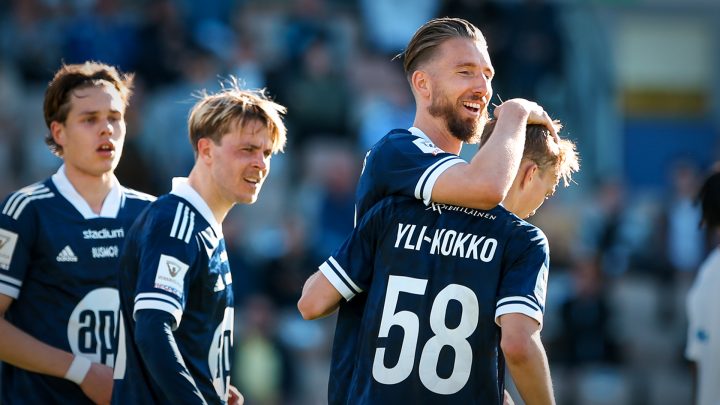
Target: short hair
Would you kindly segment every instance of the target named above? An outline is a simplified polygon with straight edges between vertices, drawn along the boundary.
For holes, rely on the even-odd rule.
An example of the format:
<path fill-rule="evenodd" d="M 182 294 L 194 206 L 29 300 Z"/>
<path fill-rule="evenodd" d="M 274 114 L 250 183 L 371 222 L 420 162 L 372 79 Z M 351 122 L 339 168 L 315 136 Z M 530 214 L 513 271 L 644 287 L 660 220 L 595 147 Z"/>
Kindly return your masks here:
<path fill-rule="evenodd" d="M 434 57 L 439 46 L 447 40 L 455 38 L 467 38 L 477 42 L 485 43 L 485 39 L 482 33 L 476 26 L 464 19 L 458 18 L 443 17 L 430 20 L 419 28 L 412 37 L 405 50 L 400 54 L 395 57 L 404 56 L 403 63 L 405 73 L 409 81 L 414 72 L 423 64 Z"/>
<path fill-rule="evenodd" d="M 65 123 L 71 107 L 71 98 L 74 90 L 104 85 L 110 85 L 118 91 L 125 107 L 127 107 L 132 92 L 134 75 L 121 73 L 114 67 L 99 62 L 89 61 L 82 64 L 63 64 L 50 82 L 45 92 L 43 108 L 44 118 L 49 130 L 53 121 Z M 45 138 L 45 142 L 54 154 L 61 156 L 63 151 L 61 146 L 56 143 L 50 131 Z"/>
<path fill-rule="evenodd" d="M 715 172 L 706 179 L 700 188 L 697 199 L 702 211 L 700 226 L 705 226 L 709 229 L 713 229 L 720 226 L 720 172 Z"/>
<path fill-rule="evenodd" d="M 198 141 L 202 138 L 209 138 L 216 144 L 220 144 L 222 137 L 233 129 L 235 125 L 242 127 L 246 123 L 253 120 L 260 121 L 270 132 L 272 140 L 272 152 L 276 153 L 283 150 L 286 142 L 286 128 L 282 118 L 286 111 L 285 107 L 269 99 L 264 89 L 256 90 L 242 90 L 235 79 L 231 78 L 228 85 L 224 85 L 221 91 L 213 94 L 202 91 L 199 95 L 200 99 L 191 109 L 188 120 L 189 138 L 196 156 L 198 151 Z"/>
<path fill-rule="evenodd" d="M 523 154 L 523 158 L 531 161 L 535 163 L 543 170 L 550 168 L 554 169 L 557 178 L 563 180 L 564 186 L 568 186 L 572 180 L 572 174 L 579 171 L 579 160 L 575 144 L 571 141 L 567 139 L 560 139 L 559 144 L 555 142 L 554 138 L 547 127 L 541 124 L 528 124 L 526 127 L 526 134 Z M 497 120 L 493 119 L 486 124 L 482 133 L 480 143 L 481 148 L 488 140 L 495 128 Z M 559 121 L 554 121 L 553 124 L 558 133 L 562 127 Z"/>

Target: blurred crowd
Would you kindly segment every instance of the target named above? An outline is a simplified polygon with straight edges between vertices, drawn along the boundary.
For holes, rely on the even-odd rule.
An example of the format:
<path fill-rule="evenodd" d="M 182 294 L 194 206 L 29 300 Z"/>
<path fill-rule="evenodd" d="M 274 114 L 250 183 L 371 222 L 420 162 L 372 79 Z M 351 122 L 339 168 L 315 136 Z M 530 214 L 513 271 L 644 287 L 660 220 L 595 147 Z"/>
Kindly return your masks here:
<path fill-rule="evenodd" d="M 61 64 L 98 60 L 135 73 L 137 86 L 129 108 L 127 140 L 117 175 L 124 185 L 156 195 L 169 191 L 171 177 L 189 172 L 194 158 L 187 138 L 186 119 L 197 90 L 216 90 L 229 76 L 239 77 L 247 88 L 266 88 L 276 101 L 288 107 L 288 146 L 284 154 L 273 157 L 271 174 L 256 206 L 235 208 L 224 225 L 238 308 L 234 379 L 249 404 L 324 404 L 334 319 L 312 322 L 302 321 L 295 307 L 304 281 L 353 228 L 354 191 L 365 151 L 391 128 L 412 126 L 414 104 L 399 61 L 393 59 L 420 25 L 434 16 L 461 16 L 476 24 L 485 33 L 497 75 L 493 82 L 496 104 L 515 96 L 536 100 L 578 133 L 581 159 L 586 151 L 582 139 L 592 139 L 598 112 L 574 102 L 584 93 L 590 101 L 596 90 L 577 72 L 568 72 L 566 52 L 581 52 L 573 44 L 573 19 L 562 15 L 556 3 L 540 1 L 411 0 L 46 0 L 13 0 L 0 3 L 0 195 L 48 176 L 61 164 L 43 144 L 42 95 L 50 76 Z M 648 195 L 628 188 L 619 172 L 601 176 L 591 171 L 580 177 L 578 190 L 549 201 L 531 221 L 545 230 L 551 243 L 552 263 L 544 337 L 561 404 L 682 403 L 689 401 L 690 378 L 682 359 L 684 340 L 684 294 L 713 241 L 698 229 L 699 211 L 693 200 L 700 180 L 709 169 L 690 159 L 679 159 L 666 169 L 667 187 L 659 194 Z"/>

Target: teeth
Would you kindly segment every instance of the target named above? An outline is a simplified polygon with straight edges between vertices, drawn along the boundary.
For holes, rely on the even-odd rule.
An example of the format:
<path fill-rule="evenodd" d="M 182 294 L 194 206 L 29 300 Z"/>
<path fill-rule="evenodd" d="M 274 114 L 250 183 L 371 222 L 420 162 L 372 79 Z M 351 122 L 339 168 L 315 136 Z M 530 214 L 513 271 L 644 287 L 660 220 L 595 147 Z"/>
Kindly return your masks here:
<path fill-rule="evenodd" d="M 464 102 L 463 104 L 468 107 L 474 108 L 476 109 L 480 109 L 481 107 L 482 106 L 478 103 Z"/>

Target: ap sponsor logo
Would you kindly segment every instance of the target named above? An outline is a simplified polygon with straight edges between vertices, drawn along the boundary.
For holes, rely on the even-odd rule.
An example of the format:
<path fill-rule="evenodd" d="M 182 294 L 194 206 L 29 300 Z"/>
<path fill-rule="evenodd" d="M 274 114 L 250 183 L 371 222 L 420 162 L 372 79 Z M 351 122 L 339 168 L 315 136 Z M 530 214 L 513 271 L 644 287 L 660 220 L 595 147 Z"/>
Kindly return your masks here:
<path fill-rule="evenodd" d="M 223 319 L 216 329 L 209 349 L 208 364 L 211 375 L 212 382 L 218 396 L 224 400 L 228 400 L 228 392 L 230 376 L 230 353 L 232 348 L 233 342 L 234 309 L 231 307 L 226 307 L 224 313 Z"/>
<path fill-rule="evenodd" d="M 73 353 L 87 358 L 94 362 L 102 363 L 110 367 L 114 366 L 115 354 L 115 341 L 114 337 L 117 329 L 119 301 L 118 291 L 113 288 L 99 288 L 90 292 L 77 304 L 70 317 L 67 330 L 69 343 Z"/>

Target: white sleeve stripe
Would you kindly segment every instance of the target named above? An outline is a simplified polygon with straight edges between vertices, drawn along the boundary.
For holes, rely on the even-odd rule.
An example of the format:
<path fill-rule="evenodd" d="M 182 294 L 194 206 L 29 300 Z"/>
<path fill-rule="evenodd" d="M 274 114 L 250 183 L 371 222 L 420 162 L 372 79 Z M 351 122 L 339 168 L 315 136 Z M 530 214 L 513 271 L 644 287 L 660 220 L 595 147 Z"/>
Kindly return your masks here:
<path fill-rule="evenodd" d="M 26 197 L 33 194 L 35 192 L 40 189 L 45 188 L 44 192 L 49 190 L 41 183 L 36 183 L 38 184 L 31 185 L 15 192 L 8 200 L 2 212 L 4 214 L 11 215 L 7 213 L 11 206 L 15 207 L 14 206 L 14 202 L 19 199 Z"/>
<path fill-rule="evenodd" d="M 506 297 L 502 299 L 497 302 L 496 307 L 501 307 L 499 306 L 505 305 L 512 302 L 521 302 L 538 309 L 540 308 L 540 305 L 535 301 L 529 298 L 520 296 L 514 296 L 510 297 Z"/>
<path fill-rule="evenodd" d="M 535 320 L 539 323 L 541 330 L 543 325 L 543 314 L 538 310 L 533 310 L 527 306 L 522 304 L 510 304 L 497 308 L 495 315 L 495 321 L 500 327 L 499 318 L 503 315 L 513 313 L 518 313 L 526 315 Z"/>
<path fill-rule="evenodd" d="M 22 281 L 18 279 L 4 275 L 0 274 L 0 281 L 1 281 L 7 284 L 10 284 L 19 288 L 20 287 L 22 286 Z"/>
<path fill-rule="evenodd" d="M 161 310 L 170 314 L 174 317 L 175 321 L 175 325 L 173 331 L 179 327 L 182 316 L 182 311 L 178 309 L 164 301 L 148 300 L 142 300 L 135 303 L 133 313 L 133 317 L 136 321 L 136 315 L 138 310 L 147 309 Z"/>
<path fill-rule="evenodd" d="M 340 265 L 336 261 L 331 255 L 328 259 L 336 271 L 344 280 L 348 285 L 348 286 L 352 288 L 356 294 L 364 291 L 360 287 L 356 285 L 350 277 Z"/>
<path fill-rule="evenodd" d="M 345 299 L 349 301 L 353 298 L 355 294 L 334 271 L 326 262 L 322 264 L 318 267 L 328 280 Z"/>
<path fill-rule="evenodd" d="M 423 185 L 426 181 L 426 179 L 433 170 L 444 162 L 458 157 L 448 156 L 440 160 L 429 167 L 425 171 L 421 176 L 416 186 L 415 191 L 415 199 L 421 199 L 422 195 L 422 191 Z"/>
<path fill-rule="evenodd" d="M 19 296 L 20 290 L 17 288 L 1 283 L 0 284 L 0 294 L 3 294 L 11 297 L 16 300 Z"/>
<path fill-rule="evenodd" d="M 40 194 L 34 195 L 20 199 L 16 200 L 16 202 L 21 201 L 16 208 L 11 208 L 13 209 L 8 210 L 7 215 L 13 217 L 13 219 L 17 220 L 26 206 L 32 201 L 34 200 L 50 198 L 54 197 L 53 193 L 48 191 L 48 193 L 44 194 Z"/>
<path fill-rule="evenodd" d="M 40 195 L 48 193 L 52 194 L 48 188 L 44 187 L 43 188 L 35 190 L 28 192 L 19 192 L 14 195 L 14 201 L 8 203 L 3 211 L 3 213 L 7 214 L 8 216 L 12 215 L 12 211 L 13 211 L 21 204 L 23 200 L 33 196 Z"/>
<path fill-rule="evenodd" d="M 432 190 L 439 176 L 446 170 L 450 167 L 462 162 L 465 162 L 461 159 L 457 158 L 450 161 L 446 162 L 437 168 L 428 178 L 425 185 L 422 188 L 422 193 L 423 201 L 426 205 L 430 204 L 432 195 Z"/>
<path fill-rule="evenodd" d="M 184 241 L 188 244 L 193 233 L 195 213 L 191 211 L 190 216 L 190 223 L 188 227 L 187 233 L 184 239 Z"/>
<path fill-rule="evenodd" d="M 183 203 L 178 203 L 178 204 L 172 227 L 170 233 L 170 237 L 175 237 L 177 229 L 179 223 L 179 219 L 182 212 L 183 207 Z"/>
<path fill-rule="evenodd" d="M 437 162 L 426 170 L 421 177 L 416 186 L 415 193 L 415 198 L 423 200 L 427 205 L 430 202 L 432 189 L 438 177 L 448 168 L 456 164 L 464 162 L 464 160 L 456 156 L 449 156 Z"/>
<path fill-rule="evenodd" d="M 189 212 L 189 208 L 188 206 L 184 206 L 182 220 L 180 226 L 176 235 L 177 238 L 182 240 L 184 237 L 188 220 Z"/>
<path fill-rule="evenodd" d="M 179 309 L 182 309 L 182 306 L 179 301 L 174 298 L 164 294 L 158 293 L 139 293 L 135 298 L 136 303 L 141 300 L 151 299 L 160 300 L 166 301 L 174 306 Z"/>

